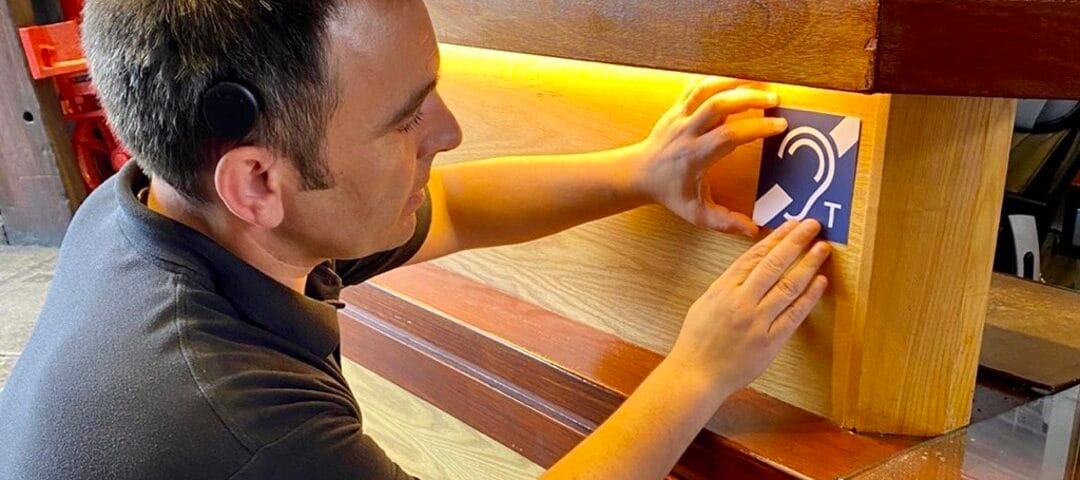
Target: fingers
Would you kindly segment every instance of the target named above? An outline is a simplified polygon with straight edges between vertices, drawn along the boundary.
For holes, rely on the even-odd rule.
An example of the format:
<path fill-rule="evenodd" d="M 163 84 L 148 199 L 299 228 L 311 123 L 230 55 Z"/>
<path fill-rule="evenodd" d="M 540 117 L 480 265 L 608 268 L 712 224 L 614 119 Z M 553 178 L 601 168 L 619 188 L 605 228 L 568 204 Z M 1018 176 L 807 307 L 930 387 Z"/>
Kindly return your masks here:
<path fill-rule="evenodd" d="M 828 282 L 825 276 L 817 276 L 806 291 L 773 322 L 768 331 L 771 341 L 783 343 L 787 342 L 793 334 L 809 315 L 820 300 L 827 288 Z"/>
<path fill-rule="evenodd" d="M 689 115 L 696 111 L 711 97 L 722 91 L 729 90 L 744 85 L 756 84 L 756 82 L 725 77 L 707 76 L 695 82 L 691 82 L 681 96 L 683 115 Z"/>
<path fill-rule="evenodd" d="M 720 92 L 707 99 L 690 117 L 688 126 L 691 132 L 702 134 L 715 128 L 724 122 L 728 116 L 744 112 L 753 109 L 765 109 L 775 107 L 779 104 L 779 97 L 776 93 L 750 88 L 737 88 L 737 89 Z"/>
<path fill-rule="evenodd" d="M 759 302 L 772 289 L 799 257 L 816 238 L 821 229 L 820 223 L 814 220 L 809 220 L 801 223 L 766 255 L 751 272 L 741 287 L 745 289 L 751 301 Z"/>
<path fill-rule="evenodd" d="M 742 285 L 754 269 L 778 244 L 798 226 L 798 222 L 789 221 L 778 228 L 737 259 L 721 276 L 718 282 L 729 282 L 735 285 Z"/>
<path fill-rule="evenodd" d="M 699 168 L 707 167 L 722 157 L 730 153 L 741 145 L 782 133 L 787 129 L 787 120 L 780 118 L 746 118 L 727 123 L 707 133 L 702 136 L 703 148 L 708 153 L 692 158 L 697 163 L 692 167 Z"/>
<path fill-rule="evenodd" d="M 759 305 L 760 311 L 770 319 L 775 319 L 802 296 L 815 278 L 831 253 L 831 246 L 826 242 L 817 242 L 797 265 L 787 272 L 765 296 Z"/>
<path fill-rule="evenodd" d="M 754 222 L 746 215 L 738 212 L 734 212 L 724 206 L 717 204 L 709 198 L 702 198 L 703 218 L 703 222 L 699 223 L 698 226 L 720 232 L 732 234 L 741 234 L 749 237 L 753 237 L 757 235 L 758 229 Z"/>

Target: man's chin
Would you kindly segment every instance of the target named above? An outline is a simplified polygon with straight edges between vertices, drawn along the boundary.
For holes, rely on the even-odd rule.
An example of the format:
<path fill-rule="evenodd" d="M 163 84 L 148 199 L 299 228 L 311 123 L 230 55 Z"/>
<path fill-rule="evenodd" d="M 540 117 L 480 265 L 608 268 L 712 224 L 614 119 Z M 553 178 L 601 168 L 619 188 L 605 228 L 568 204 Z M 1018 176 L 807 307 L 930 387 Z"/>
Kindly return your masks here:
<path fill-rule="evenodd" d="M 391 237 L 387 242 L 383 251 L 392 250 L 406 245 L 413 237 L 415 233 L 418 221 L 415 213 L 402 219 L 396 227 Z"/>

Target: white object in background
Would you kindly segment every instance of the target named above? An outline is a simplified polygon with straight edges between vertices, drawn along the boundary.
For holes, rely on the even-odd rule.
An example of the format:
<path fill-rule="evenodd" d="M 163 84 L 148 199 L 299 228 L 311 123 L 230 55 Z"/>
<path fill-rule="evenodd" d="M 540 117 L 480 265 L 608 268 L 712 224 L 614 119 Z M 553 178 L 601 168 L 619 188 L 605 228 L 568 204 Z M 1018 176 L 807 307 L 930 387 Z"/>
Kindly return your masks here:
<path fill-rule="evenodd" d="M 1009 215 L 1008 218 L 1014 243 L 1017 272 L 1018 277 L 1037 281 L 1041 281 L 1040 252 L 1037 225 L 1034 217 L 1029 215 Z"/>

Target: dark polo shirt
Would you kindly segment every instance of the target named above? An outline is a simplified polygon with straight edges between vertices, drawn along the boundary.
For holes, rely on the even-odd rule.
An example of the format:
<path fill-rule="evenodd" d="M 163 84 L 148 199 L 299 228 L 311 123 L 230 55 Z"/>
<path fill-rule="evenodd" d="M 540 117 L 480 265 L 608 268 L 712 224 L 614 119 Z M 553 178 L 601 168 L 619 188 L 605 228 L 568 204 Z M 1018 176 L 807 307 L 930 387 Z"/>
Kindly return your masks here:
<path fill-rule="evenodd" d="M 65 238 L 50 292 L 34 333 L 0 397 L 0 479 L 410 479 L 363 431 L 360 410 L 342 374 L 338 358 L 339 334 L 335 307 L 341 289 L 403 264 L 420 248 L 430 226 L 430 204 L 420 210 L 416 235 L 405 247 L 361 260 L 326 262 L 310 275 L 307 295 L 299 295 L 246 264 L 202 234 L 148 210 L 136 197 L 149 181 L 132 161 L 122 172 L 95 191 L 77 213 Z"/>

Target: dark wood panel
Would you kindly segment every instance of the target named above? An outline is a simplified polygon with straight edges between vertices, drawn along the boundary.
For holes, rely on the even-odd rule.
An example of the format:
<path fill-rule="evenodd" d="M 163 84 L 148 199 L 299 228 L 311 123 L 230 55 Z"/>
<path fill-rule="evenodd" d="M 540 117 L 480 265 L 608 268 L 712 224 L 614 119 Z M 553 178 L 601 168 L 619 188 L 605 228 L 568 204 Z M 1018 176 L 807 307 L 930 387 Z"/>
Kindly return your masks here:
<path fill-rule="evenodd" d="M 983 349 L 980 359 L 980 366 L 988 371 L 1011 378 L 1015 381 L 1039 390 L 1051 393 L 1060 391 L 1080 383 L 1080 350 L 1043 339 L 987 324 L 983 339 Z"/>
<path fill-rule="evenodd" d="M 421 266 L 394 272 L 377 280 L 377 284 L 394 294 L 368 285 L 347 291 L 343 298 L 351 305 L 348 316 L 343 318 L 343 346 L 346 356 L 362 364 L 385 362 L 385 368 L 369 367 L 510 446 L 521 448 L 525 456 L 546 466 L 552 451 L 529 451 L 553 443 L 542 428 L 517 438 L 513 432 L 531 431 L 514 425 L 535 422 L 513 406 L 506 410 L 488 396 L 474 397 L 451 394 L 463 378 L 456 374 L 422 376 L 429 367 L 412 365 L 413 357 L 396 357 L 370 348 L 372 329 L 362 334 L 349 333 L 365 323 L 384 321 L 405 337 L 415 339 L 457 360 L 448 363 L 469 366 L 458 370 L 483 372 L 466 376 L 494 379 L 489 385 L 512 392 L 511 396 L 527 392 L 533 405 L 540 399 L 545 408 L 563 413 L 543 415 L 549 420 L 561 418 L 565 429 L 565 419 L 581 418 L 589 428 L 605 419 L 662 359 L 659 355 L 433 266 Z M 688 478 L 708 478 L 732 468 L 748 468 L 746 475 L 765 465 L 783 465 L 783 469 L 813 478 L 833 478 L 878 462 L 915 443 L 915 439 L 854 435 L 817 416 L 747 388 L 730 398 L 680 463 L 679 475 Z M 352 356 L 374 356 L 390 360 L 356 358 Z M 502 423 L 489 418 L 496 411 Z M 359 322 L 347 317 L 368 319 Z"/>
<path fill-rule="evenodd" d="M 32 82 L 27 69 L 16 27 L 33 24 L 34 14 L 30 0 L 2 0 L 0 4 L 0 110 L 0 207 L 7 239 L 12 244 L 59 244 L 76 205 L 86 195 L 78 175 L 55 91 L 49 82 Z"/>
<path fill-rule="evenodd" d="M 874 87 L 876 91 L 1047 98 L 1080 98 L 1080 64 L 1073 53 L 1080 42 L 1080 2 L 1053 0 L 882 0 L 880 38 L 878 43 L 877 78 Z"/>
<path fill-rule="evenodd" d="M 442 41 L 465 45 L 674 70 L 700 72 L 848 90 L 865 90 L 871 87 L 873 47 L 877 17 L 875 0 L 692 0 L 646 1 L 600 0 L 581 2 L 550 0 L 431 0 L 427 2 Z"/>

